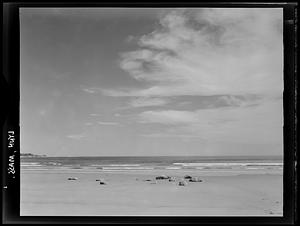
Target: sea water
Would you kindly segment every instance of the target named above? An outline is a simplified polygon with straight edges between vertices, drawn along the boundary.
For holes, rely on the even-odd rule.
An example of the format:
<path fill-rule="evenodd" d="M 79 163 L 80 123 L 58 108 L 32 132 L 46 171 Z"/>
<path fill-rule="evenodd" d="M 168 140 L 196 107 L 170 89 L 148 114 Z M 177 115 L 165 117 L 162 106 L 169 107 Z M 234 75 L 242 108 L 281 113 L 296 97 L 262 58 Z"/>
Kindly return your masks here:
<path fill-rule="evenodd" d="M 200 170 L 232 170 L 236 169 L 243 170 L 280 169 L 282 169 L 283 165 L 283 160 L 281 156 L 217 156 L 212 157 L 194 156 L 148 156 L 144 157 L 138 156 L 106 157 L 86 157 L 21 157 L 21 170 L 80 170 L 103 171 L 128 171 L 151 170 L 159 169 L 162 170 L 181 170 L 185 169 Z"/>

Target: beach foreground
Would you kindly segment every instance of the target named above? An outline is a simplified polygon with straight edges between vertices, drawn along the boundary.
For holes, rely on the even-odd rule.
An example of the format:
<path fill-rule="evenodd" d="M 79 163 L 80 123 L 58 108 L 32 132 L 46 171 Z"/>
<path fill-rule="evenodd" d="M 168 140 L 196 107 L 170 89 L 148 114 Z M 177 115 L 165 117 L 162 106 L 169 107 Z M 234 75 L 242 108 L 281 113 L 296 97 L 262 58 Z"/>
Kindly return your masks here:
<path fill-rule="evenodd" d="M 283 190 L 282 171 L 275 170 L 266 172 L 244 173 L 232 173 L 224 171 L 215 172 L 209 171 L 205 172 L 197 170 L 173 170 L 169 172 L 165 170 L 114 172 L 88 172 L 73 169 L 64 171 L 50 170 L 23 170 L 21 174 L 21 215 L 26 216 L 92 216 L 111 215 L 118 216 L 123 215 L 142 216 L 161 215 L 203 216 L 282 216 L 283 196 Z M 178 186 L 178 183 L 186 175 L 198 176 L 203 182 L 190 182 L 185 186 Z M 174 177 L 176 181 L 162 180 L 155 180 L 156 176 L 165 174 Z M 100 186 L 98 179 L 104 180 L 106 184 Z M 71 177 L 75 177 L 75 180 L 67 180 Z"/>

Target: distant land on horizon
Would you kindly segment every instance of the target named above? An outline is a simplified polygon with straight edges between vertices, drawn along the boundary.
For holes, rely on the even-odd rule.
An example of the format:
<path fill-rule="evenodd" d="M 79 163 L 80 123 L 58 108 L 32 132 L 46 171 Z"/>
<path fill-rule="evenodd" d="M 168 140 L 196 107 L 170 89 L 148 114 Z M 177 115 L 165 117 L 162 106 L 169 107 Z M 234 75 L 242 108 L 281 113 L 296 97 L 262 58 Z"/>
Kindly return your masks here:
<path fill-rule="evenodd" d="M 20 153 L 20 157 L 49 157 L 47 155 L 43 155 L 28 153 Z"/>

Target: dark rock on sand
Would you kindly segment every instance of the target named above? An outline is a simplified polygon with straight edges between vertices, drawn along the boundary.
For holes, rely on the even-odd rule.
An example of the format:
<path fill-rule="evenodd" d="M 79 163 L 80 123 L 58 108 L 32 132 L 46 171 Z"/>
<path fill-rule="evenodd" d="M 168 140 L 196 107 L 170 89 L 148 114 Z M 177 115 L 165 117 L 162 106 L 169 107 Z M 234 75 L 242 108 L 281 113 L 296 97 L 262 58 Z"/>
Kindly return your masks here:
<path fill-rule="evenodd" d="M 186 175 L 185 174 L 184 179 L 192 179 L 192 176 Z"/>
<path fill-rule="evenodd" d="M 179 181 L 178 185 L 181 186 L 186 186 L 187 184 L 187 182 L 185 181 Z"/>
<path fill-rule="evenodd" d="M 189 182 L 202 182 L 202 180 L 196 177 L 191 177 L 193 178 L 189 179 Z"/>
<path fill-rule="evenodd" d="M 101 180 L 99 184 L 102 185 L 106 185 L 106 182 L 102 181 Z"/>
<path fill-rule="evenodd" d="M 76 177 L 69 177 L 68 180 L 78 180 L 78 178 Z"/>
<path fill-rule="evenodd" d="M 174 177 L 170 177 L 172 178 L 169 178 L 169 182 L 175 182 L 175 178 Z"/>
<path fill-rule="evenodd" d="M 165 175 L 160 175 L 162 176 L 158 176 L 154 179 L 159 180 L 170 179 L 170 177 Z"/>
<path fill-rule="evenodd" d="M 147 180 L 143 180 L 146 181 L 153 181 L 150 179 L 145 179 Z"/>

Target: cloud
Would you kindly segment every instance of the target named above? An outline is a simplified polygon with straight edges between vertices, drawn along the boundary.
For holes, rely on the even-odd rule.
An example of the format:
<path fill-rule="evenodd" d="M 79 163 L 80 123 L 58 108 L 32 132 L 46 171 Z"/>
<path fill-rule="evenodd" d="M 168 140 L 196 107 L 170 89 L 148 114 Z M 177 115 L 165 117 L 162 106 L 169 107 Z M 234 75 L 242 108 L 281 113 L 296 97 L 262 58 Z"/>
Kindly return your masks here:
<path fill-rule="evenodd" d="M 223 96 L 219 96 L 215 102 L 216 103 L 212 103 L 216 106 L 226 106 L 241 107 L 254 106 L 259 104 L 263 104 L 266 100 L 266 99 L 260 96 L 254 95 L 235 96 L 231 95 L 225 95 Z"/>
<path fill-rule="evenodd" d="M 67 135 L 67 138 L 74 139 L 78 140 L 86 137 L 86 135 L 82 134 L 75 134 L 71 135 Z"/>
<path fill-rule="evenodd" d="M 180 134 L 176 133 L 178 134 L 162 133 L 151 133 L 149 134 L 141 134 L 138 136 L 153 138 L 192 138 L 201 139 L 201 136 L 197 135 L 187 134 Z"/>
<path fill-rule="evenodd" d="M 157 98 L 141 97 L 137 97 L 139 98 L 132 99 L 129 104 L 132 107 L 142 107 L 157 106 L 161 106 L 167 104 L 169 101 L 167 99 L 159 98 L 155 97 Z"/>
<path fill-rule="evenodd" d="M 282 9 L 276 8 L 222 8 L 203 8 L 201 9 L 183 9 L 169 10 L 159 18 L 159 24 L 152 32 L 130 40 L 137 42 L 138 48 L 132 51 L 120 53 L 120 67 L 125 72 L 123 76 L 129 76 L 139 82 L 144 87 L 122 87 L 118 89 L 100 89 L 94 88 L 90 90 L 99 92 L 103 95 L 117 97 L 130 97 L 129 106 L 135 108 L 149 106 L 164 106 L 164 110 L 141 111 L 135 119 L 142 126 L 149 128 L 154 124 L 159 127 L 160 131 L 149 131 L 143 136 L 158 137 L 163 133 L 167 137 L 193 137 L 210 141 L 256 143 L 282 143 L 282 103 L 283 81 L 283 38 L 282 34 L 283 14 Z M 174 110 L 177 100 L 181 100 L 183 110 Z M 173 109 L 165 109 L 172 96 Z M 185 97 L 193 97 L 197 96 L 202 100 L 196 101 Z"/>
<path fill-rule="evenodd" d="M 88 93 L 92 94 L 96 94 L 100 92 L 102 90 L 100 88 L 96 87 L 81 87 L 81 90 Z"/>
<path fill-rule="evenodd" d="M 184 111 L 168 110 L 165 110 L 161 111 L 146 111 L 142 112 L 139 116 L 141 120 L 140 122 L 145 123 L 152 123 L 171 124 L 175 124 L 189 123 L 193 123 L 198 121 L 198 117 L 196 113 L 194 112 Z"/>
<path fill-rule="evenodd" d="M 110 125 L 114 126 L 117 125 L 121 125 L 117 122 L 106 122 L 102 121 L 98 121 L 96 122 L 100 125 Z"/>
<path fill-rule="evenodd" d="M 160 26 L 152 32 L 141 36 L 138 43 L 140 48 L 134 51 L 122 53 L 120 67 L 135 79 L 147 83 L 149 88 L 126 90 L 102 90 L 103 95 L 114 96 L 169 96 L 192 95 L 244 95 L 255 94 L 269 96 L 281 94 L 282 90 L 283 57 L 282 32 L 282 9 L 228 8 L 216 9 L 183 9 L 175 10 L 162 16 L 160 20 Z"/>
<path fill-rule="evenodd" d="M 198 136 L 204 139 L 214 141 L 239 142 L 282 143 L 282 138 L 283 116 L 282 103 L 279 101 L 272 101 L 261 105 L 244 107 L 225 107 L 220 110 L 219 108 L 211 109 L 204 109 L 192 111 L 177 111 L 173 110 L 151 111 L 145 111 L 139 114 L 140 123 L 155 123 L 164 126 L 161 133 L 167 134 L 170 136 L 176 136 L 182 134 L 193 137 Z"/>
<path fill-rule="evenodd" d="M 47 114 L 47 110 L 43 109 L 42 109 L 38 112 L 40 116 L 45 116 Z"/>
<path fill-rule="evenodd" d="M 88 93 L 96 93 L 97 91 L 91 88 L 86 88 L 82 89 L 82 90 Z"/>
<path fill-rule="evenodd" d="M 100 114 L 96 113 L 92 113 L 88 115 L 95 117 L 100 116 L 102 116 Z"/>

